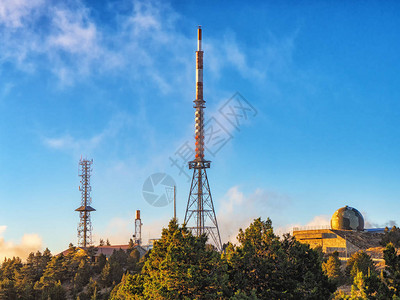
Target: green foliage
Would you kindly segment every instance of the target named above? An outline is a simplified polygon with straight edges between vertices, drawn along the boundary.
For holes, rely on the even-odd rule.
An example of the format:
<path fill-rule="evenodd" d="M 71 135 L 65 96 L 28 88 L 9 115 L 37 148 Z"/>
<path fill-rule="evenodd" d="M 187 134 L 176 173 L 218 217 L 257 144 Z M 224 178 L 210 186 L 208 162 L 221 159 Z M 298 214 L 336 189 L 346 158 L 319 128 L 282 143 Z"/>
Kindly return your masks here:
<path fill-rule="evenodd" d="M 391 243 L 395 246 L 393 247 L 400 247 L 400 229 L 395 226 L 394 226 L 389 230 L 386 226 L 385 231 L 385 232 L 380 243 L 382 246 L 386 247 L 387 244 Z"/>
<path fill-rule="evenodd" d="M 89 264 L 85 259 L 81 259 L 80 263 L 77 270 L 76 269 L 75 275 L 73 279 L 74 285 L 75 283 L 75 288 L 79 290 L 83 288 L 89 281 L 90 276 L 91 272 Z"/>
<path fill-rule="evenodd" d="M 334 294 L 331 299 L 334 300 L 344 300 L 351 299 L 351 297 L 345 293 L 345 292 L 341 290 L 337 290 Z"/>
<path fill-rule="evenodd" d="M 240 290 L 249 297 L 255 290 L 255 296 L 260 299 L 284 299 L 288 298 L 301 299 L 327 299 L 335 291 L 336 286 L 328 281 L 328 277 L 322 273 L 322 252 L 311 249 L 308 245 L 299 243 L 292 237 L 287 235 L 281 240 L 273 233 L 272 222 L 268 219 L 264 221 L 257 219 L 244 231 L 240 229 L 238 237 L 239 246 L 227 245 L 225 258 L 228 264 L 229 281 L 227 291 L 233 293 Z"/>
<path fill-rule="evenodd" d="M 236 291 L 234 295 L 229 299 L 232 300 L 257 300 L 260 298 L 257 298 L 256 293 L 257 292 L 253 289 L 250 294 L 251 295 L 248 295 L 244 292 L 240 290 Z"/>
<path fill-rule="evenodd" d="M 111 265 L 107 262 L 103 269 L 102 270 L 100 276 L 100 282 L 103 287 L 109 286 L 113 283 L 112 282 Z"/>
<path fill-rule="evenodd" d="M 351 291 L 351 298 L 354 299 L 367 299 L 367 296 L 365 292 L 365 279 L 362 272 L 358 271 L 354 277 L 354 280 Z"/>
<path fill-rule="evenodd" d="M 328 277 L 331 280 L 338 283 L 342 280 L 343 276 L 342 272 L 341 271 L 341 263 L 338 256 L 337 252 L 328 257 L 327 261 L 322 263 L 322 268 L 324 272 Z"/>
<path fill-rule="evenodd" d="M 383 280 L 392 295 L 399 297 L 400 295 L 400 257 L 397 252 L 393 244 L 389 243 L 384 251 L 383 250 L 385 263 L 386 265 L 385 270 L 382 274 Z"/>
<path fill-rule="evenodd" d="M 133 249 L 135 250 L 130 251 L 127 259 L 126 266 L 127 271 L 131 272 L 132 273 L 136 273 L 140 272 L 143 266 L 143 264 L 141 260 L 140 259 L 140 254 L 138 250 L 137 249 Z"/>
<path fill-rule="evenodd" d="M 144 279 L 143 275 L 138 274 L 130 275 L 132 274 L 127 274 L 123 276 L 121 283 L 116 286 L 111 293 L 110 298 L 112 300 L 137 299 L 143 299 L 144 283 Z"/>
<path fill-rule="evenodd" d="M 97 262 L 95 266 L 98 272 L 100 272 L 104 267 L 107 261 L 107 259 L 105 255 L 101 253 L 98 257 L 97 260 Z"/>
<path fill-rule="evenodd" d="M 115 250 L 108 260 L 104 255 L 95 256 L 97 249 L 93 247 L 85 250 L 71 246 L 65 255 L 52 256 L 48 248 L 44 252 L 30 253 L 25 264 L 18 258 L 7 259 L 0 265 L 0 299 L 36 300 L 61 299 L 99 300 L 112 299 L 220 299 L 245 300 L 268 299 L 336 299 L 395 299 L 400 297 L 400 259 L 393 244 L 388 244 L 384 252 L 386 268 L 381 275 L 377 274 L 372 259 L 364 252 L 358 252 L 347 261 L 346 274 L 353 277 L 352 296 L 339 292 L 332 295 L 341 276 L 340 263 L 337 255 L 331 255 L 324 261 L 321 249 L 311 249 L 308 245 L 299 243 L 290 234 L 280 238 L 274 234 L 271 220 L 256 219 L 247 229 L 238 231 L 238 245 L 226 244 L 224 254 L 217 252 L 213 246 L 207 244 L 207 236 L 194 237 L 185 226 L 180 227 L 174 219 L 170 222 L 168 228 L 163 229 L 161 239 L 154 244 L 153 250 L 141 258 L 138 250 L 132 244 L 128 251 Z"/>
<path fill-rule="evenodd" d="M 6 278 L 0 281 L 0 299 L 16 299 L 16 293 L 15 282 L 12 280 Z"/>
<path fill-rule="evenodd" d="M 356 277 L 358 272 L 362 272 L 364 274 L 371 274 L 376 273 L 376 269 L 372 259 L 371 258 L 365 251 L 361 251 L 354 253 L 348 260 L 346 266 L 345 272 L 348 277 L 349 275 L 352 280 Z"/>
<path fill-rule="evenodd" d="M 99 286 L 97 282 L 91 276 L 88 284 L 87 284 L 85 292 L 81 292 L 78 296 L 80 300 L 93 300 L 100 299 L 102 298 L 99 292 Z"/>
<path fill-rule="evenodd" d="M 115 251 L 108 261 L 104 255 L 98 256 L 96 262 L 95 255 L 98 248 L 90 247 L 85 250 L 76 247 L 71 243 L 68 250 L 65 255 L 61 254 L 53 257 L 48 249 L 42 252 L 30 253 L 27 258 L 26 263 L 22 263 L 20 258 L 5 259 L 0 268 L 0 299 L 36 300 L 61 299 L 79 299 L 83 300 L 98 299 L 108 299 L 109 292 L 114 285 L 120 281 L 124 272 L 139 273 L 143 264 L 140 258 L 139 252 L 134 248 L 130 249 L 129 254 L 122 250 Z M 107 289 L 101 290 L 97 281 L 92 278 L 97 278 L 101 279 L 102 274 L 106 279 L 102 286 Z M 108 268 L 108 278 L 105 274 Z"/>
<path fill-rule="evenodd" d="M 342 280 L 343 276 L 340 266 L 341 264 L 338 255 L 330 255 L 327 261 L 322 263 L 322 271 L 323 269 L 325 275 L 327 275 L 329 279 L 339 284 Z"/>
<path fill-rule="evenodd" d="M 384 273 L 379 276 L 376 271 L 371 258 L 364 252 L 356 252 L 348 261 L 346 271 L 349 276 L 353 276 L 353 280 L 351 296 L 346 296 L 340 292 L 335 293 L 334 299 L 375 299 L 377 300 L 392 299 L 393 292 L 389 290 L 387 283 L 385 283 Z M 387 265 L 389 261 L 389 257 L 393 258 L 393 249 L 389 247 L 385 259 Z M 385 275 L 388 276 L 388 271 Z M 394 256 L 396 256 L 395 252 Z"/>
<path fill-rule="evenodd" d="M 191 233 L 185 226 L 179 227 L 175 219 L 171 220 L 167 229 L 163 229 L 161 239 L 154 244 L 154 247 L 144 265 L 143 271 L 144 281 L 144 296 L 148 299 L 218 299 L 222 297 L 222 290 L 226 281 L 225 271 L 220 258 L 220 254 L 206 246 L 207 236 L 194 237 Z"/>

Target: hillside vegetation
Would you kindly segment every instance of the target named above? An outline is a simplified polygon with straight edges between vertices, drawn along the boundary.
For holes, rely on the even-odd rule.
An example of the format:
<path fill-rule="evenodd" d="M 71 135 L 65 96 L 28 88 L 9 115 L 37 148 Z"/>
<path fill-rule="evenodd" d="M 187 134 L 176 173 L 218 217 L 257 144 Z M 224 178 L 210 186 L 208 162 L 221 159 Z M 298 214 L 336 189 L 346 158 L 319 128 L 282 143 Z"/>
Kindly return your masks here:
<path fill-rule="evenodd" d="M 311 249 L 308 245 L 299 243 L 290 234 L 280 238 L 274 234 L 271 221 L 257 219 L 247 228 L 238 232 L 238 245 L 225 244 L 222 254 L 208 244 L 206 236 L 196 237 L 184 226 L 180 226 L 175 220 L 171 220 L 167 228 L 163 229 L 161 239 L 155 242 L 153 249 L 141 258 L 132 242 L 128 251 L 121 250 L 115 251 L 108 260 L 102 255 L 95 257 L 97 249 L 91 246 L 86 252 L 71 245 L 65 255 L 52 255 L 48 249 L 43 252 L 31 253 L 24 264 L 19 257 L 7 259 L 0 266 L 0 299 L 80 299 L 111 299 L 115 300 L 130 299 L 334 299 L 391 299 L 400 295 L 400 259 L 393 244 L 389 243 L 383 252 L 386 265 L 382 272 L 377 271 L 371 257 L 365 252 L 356 253 L 347 263 L 347 267 L 343 270 L 337 255 L 324 256 L 320 249 Z M 352 287 L 347 294 L 341 291 L 335 293 L 337 286 L 344 284 Z"/>

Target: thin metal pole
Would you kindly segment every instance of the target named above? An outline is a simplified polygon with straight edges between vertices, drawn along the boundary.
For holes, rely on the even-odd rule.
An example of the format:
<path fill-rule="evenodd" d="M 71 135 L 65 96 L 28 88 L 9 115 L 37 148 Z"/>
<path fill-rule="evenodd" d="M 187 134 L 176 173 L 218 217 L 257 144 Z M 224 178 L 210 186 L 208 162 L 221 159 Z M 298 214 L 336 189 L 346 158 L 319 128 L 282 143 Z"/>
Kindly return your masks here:
<path fill-rule="evenodd" d="M 174 218 L 176 221 L 176 186 L 174 186 Z"/>

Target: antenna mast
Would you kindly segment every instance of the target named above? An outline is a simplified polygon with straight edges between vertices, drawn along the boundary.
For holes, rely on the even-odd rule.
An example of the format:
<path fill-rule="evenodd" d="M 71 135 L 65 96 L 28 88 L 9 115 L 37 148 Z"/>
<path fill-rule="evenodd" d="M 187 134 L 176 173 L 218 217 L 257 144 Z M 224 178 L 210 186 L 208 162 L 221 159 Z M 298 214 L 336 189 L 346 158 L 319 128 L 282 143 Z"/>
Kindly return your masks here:
<path fill-rule="evenodd" d="M 92 245 L 92 227 L 90 215 L 90 211 L 91 212 L 96 210 L 90 206 L 92 199 L 90 195 L 91 191 L 90 179 L 92 170 L 92 166 L 93 160 L 81 159 L 79 163 L 80 167 L 80 171 L 79 176 L 81 177 L 79 189 L 81 192 L 81 206 L 74 211 L 80 212 L 80 221 L 78 225 L 78 245 L 82 247 L 87 247 Z"/>
<path fill-rule="evenodd" d="M 142 226 L 140 214 L 140 210 L 136 210 L 135 227 L 135 244 L 141 245 L 142 241 L 141 234 L 141 228 Z"/>
<path fill-rule="evenodd" d="M 204 159 L 204 114 L 205 102 L 203 98 L 203 62 L 202 39 L 202 30 L 199 25 L 198 32 L 198 45 L 196 53 L 196 99 L 194 100 L 195 116 L 195 159 L 189 162 L 189 169 L 193 169 L 193 174 L 189 196 L 185 216 L 185 222 L 192 231 L 194 235 L 199 236 L 206 234 L 214 244 L 218 250 L 222 251 L 222 245 L 216 216 L 206 171 L 207 168 L 210 168 L 210 161 Z"/>

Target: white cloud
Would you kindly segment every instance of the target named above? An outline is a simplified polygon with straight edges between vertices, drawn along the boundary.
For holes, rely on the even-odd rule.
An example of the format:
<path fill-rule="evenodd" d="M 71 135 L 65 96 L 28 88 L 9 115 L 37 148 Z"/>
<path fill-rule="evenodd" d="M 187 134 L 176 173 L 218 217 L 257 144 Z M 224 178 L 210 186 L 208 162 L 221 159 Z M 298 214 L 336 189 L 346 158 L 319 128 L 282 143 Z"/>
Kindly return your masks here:
<path fill-rule="evenodd" d="M 43 137 L 42 140 L 45 146 L 57 150 L 61 150 L 71 152 L 73 155 L 78 156 L 83 153 L 87 154 L 87 155 L 91 153 L 101 145 L 105 143 L 108 140 L 113 138 L 126 126 L 131 122 L 131 116 L 125 113 L 121 113 L 113 116 L 105 128 L 99 133 L 95 134 L 90 137 L 78 138 L 74 137 L 67 133 L 67 134 L 57 137 Z"/>
<path fill-rule="evenodd" d="M 5 241 L 4 237 L 0 236 L 0 259 L 4 259 L 5 257 L 10 258 L 17 256 L 24 260 L 25 260 L 30 252 L 35 252 L 42 249 L 42 241 L 41 237 L 37 234 L 24 234 L 19 242 L 9 241 Z M 0 227 L 0 234 L 2 236 L 8 227 L 4 225 Z"/>
<path fill-rule="evenodd" d="M 329 227 L 330 225 L 330 216 L 324 215 L 318 215 L 320 216 L 316 216 L 311 220 L 305 224 L 298 224 L 300 223 L 294 224 L 289 224 L 285 226 L 278 227 L 275 231 L 275 233 L 281 236 L 284 234 L 288 233 L 292 234 L 293 230 L 293 228 L 298 227 L 296 228 L 313 229 L 324 229 Z"/>
<path fill-rule="evenodd" d="M 162 93 L 176 92 L 176 86 L 186 87 L 179 92 L 186 94 L 195 75 L 189 67 L 193 67 L 193 53 L 195 45 L 195 36 L 188 38 L 181 30 L 181 22 L 184 17 L 180 15 L 167 3 L 159 1 L 132 1 L 132 10 L 123 12 L 113 11 L 110 22 L 100 24 L 92 15 L 90 10 L 81 0 L 71 0 L 68 5 L 42 0 L 7 0 L 0 3 L 0 38 L 3 42 L 0 46 L 0 61 L 12 61 L 22 70 L 32 72 L 39 68 L 52 72 L 58 79 L 61 87 L 72 85 L 81 78 L 87 78 L 108 72 L 123 73 L 134 79 L 145 80 L 150 83 Z M 244 78 L 263 82 L 273 73 L 285 72 L 291 61 L 296 34 L 282 38 L 276 38 L 271 34 L 266 42 L 261 40 L 259 44 L 250 46 L 240 42 L 228 29 L 226 34 L 217 39 L 206 37 L 205 42 L 207 68 L 210 70 L 210 77 L 219 77 L 223 68 L 233 68 Z M 1 28 L 1 23 L 10 25 Z"/>
<path fill-rule="evenodd" d="M 244 229 L 248 227 L 253 220 L 260 217 L 264 220 L 290 203 L 290 197 L 273 192 L 260 189 L 255 190 L 252 194 L 246 196 L 237 186 L 236 186 L 229 189 L 222 199 L 218 201 L 221 203 L 217 216 L 218 223 L 220 230 L 222 242 L 228 241 L 235 243 L 237 242 L 236 237 L 240 228 Z"/>
<path fill-rule="evenodd" d="M 8 27 L 13 28 L 17 28 L 22 27 L 27 20 L 32 17 L 34 10 L 38 9 L 44 4 L 44 0 L 2 0 L 0 3 L 0 23 Z"/>
<path fill-rule="evenodd" d="M 0 225 L 0 235 L 1 235 L 6 231 L 7 227 L 6 225 L 2 225 L 1 227 Z"/>
<path fill-rule="evenodd" d="M 135 231 L 134 226 L 134 218 L 133 215 L 131 219 L 118 218 L 114 218 L 110 220 L 107 226 L 103 232 L 98 233 L 94 234 L 93 239 L 95 244 L 99 243 L 100 237 L 104 240 L 108 238 L 111 244 L 127 244 L 132 237 Z M 169 221 L 168 217 L 167 217 L 154 220 L 150 222 L 144 222 L 142 229 L 142 244 L 144 245 L 148 244 L 148 239 L 156 239 L 161 237 L 162 228 L 167 227 Z"/>
<path fill-rule="evenodd" d="M 49 46 L 58 48 L 71 53 L 79 53 L 92 54 L 96 52 L 97 44 L 97 30 L 95 25 L 87 19 L 83 12 L 73 12 L 69 10 L 56 8 L 54 11 L 52 21 L 53 29 L 55 33 L 49 37 L 48 42 Z"/>

